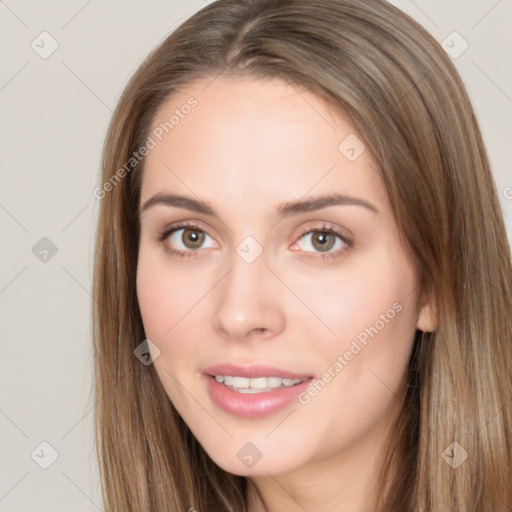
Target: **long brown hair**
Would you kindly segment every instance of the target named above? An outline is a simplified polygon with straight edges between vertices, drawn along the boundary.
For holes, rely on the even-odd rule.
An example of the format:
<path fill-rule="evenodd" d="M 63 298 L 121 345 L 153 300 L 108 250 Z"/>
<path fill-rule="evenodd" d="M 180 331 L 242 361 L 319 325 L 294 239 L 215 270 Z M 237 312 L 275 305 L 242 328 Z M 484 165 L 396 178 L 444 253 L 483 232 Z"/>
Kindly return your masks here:
<path fill-rule="evenodd" d="M 170 402 L 152 365 L 144 366 L 134 355 L 134 350 L 145 338 L 135 288 L 139 235 L 138 203 L 144 162 L 131 157 L 146 142 L 155 112 L 171 95 L 198 79 L 226 74 L 265 78 L 279 78 L 294 86 L 304 87 L 347 110 L 379 166 L 400 231 L 415 264 L 424 293 L 430 297 L 438 315 L 438 328 L 432 333 L 417 332 L 409 373 L 408 392 L 390 442 L 375 510 L 409 512 L 506 512 L 512 509 L 512 274 L 510 252 L 499 202 L 479 127 L 464 87 L 449 57 L 424 29 L 398 9 L 381 0 L 218 0 L 192 16 L 149 55 L 128 83 L 114 113 L 105 142 L 101 181 L 96 196 L 101 199 L 96 242 L 93 312 L 96 408 L 95 418 L 97 449 L 106 512 L 223 511 L 247 511 L 245 478 L 224 472 L 208 457 Z M 468 458 L 457 467 L 449 461 Z"/>

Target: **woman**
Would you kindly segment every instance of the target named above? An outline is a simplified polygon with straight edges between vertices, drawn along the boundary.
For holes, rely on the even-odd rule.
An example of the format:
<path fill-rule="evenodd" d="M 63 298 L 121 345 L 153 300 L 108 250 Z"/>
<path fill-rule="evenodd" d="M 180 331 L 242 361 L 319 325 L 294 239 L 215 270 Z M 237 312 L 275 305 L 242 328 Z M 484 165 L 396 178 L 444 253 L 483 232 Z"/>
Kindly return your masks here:
<path fill-rule="evenodd" d="M 504 224 L 484 145 L 469 99 L 449 57 L 423 28 L 387 2 L 346 0 L 220 0 L 196 13 L 154 50 L 131 79 L 118 104 L 105 142 L 94 280 L 94 332 L 97 394 L 96 435 L 106 511 L 214 511 L 336 510 L 505 512 L 512 507 L 512 349 L 512 268 Z"/>

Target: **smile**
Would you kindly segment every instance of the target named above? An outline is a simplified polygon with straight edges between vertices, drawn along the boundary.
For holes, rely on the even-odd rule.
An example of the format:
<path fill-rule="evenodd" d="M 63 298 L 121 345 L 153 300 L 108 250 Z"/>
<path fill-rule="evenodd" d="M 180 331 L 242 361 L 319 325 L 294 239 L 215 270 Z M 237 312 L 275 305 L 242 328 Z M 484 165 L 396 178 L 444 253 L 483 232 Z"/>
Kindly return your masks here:
<path fill-rule="evenodd" d="M 246 377 L 223 375 L 215 375 L 214 377 L 217 382 L 222 384 L 233 391 L 245 394 L 253 394 L 262 393 L 285 387 L 287 388 L 295 386 L 308 379 L 307 377 L 297 379 L 283 378 L 275 376 L 265 377 L 246 378 Z"/>

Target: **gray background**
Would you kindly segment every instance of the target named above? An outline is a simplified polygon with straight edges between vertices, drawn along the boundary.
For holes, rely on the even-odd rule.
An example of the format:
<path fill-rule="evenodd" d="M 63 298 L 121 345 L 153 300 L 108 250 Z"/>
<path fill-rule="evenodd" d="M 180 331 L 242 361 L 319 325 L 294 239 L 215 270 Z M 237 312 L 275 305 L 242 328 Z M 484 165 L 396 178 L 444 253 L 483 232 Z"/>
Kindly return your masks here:
<path fill-rule="evenodd" d="M 0 2 L 1 65 L 0 69 L 1 155 L 0 221 L 3 246 L 0 273 L 0 299 L 2 335 L 0 351 L 0 510 L 10 512 L 71 510 L 78 512 L 102 510 L 98 474 L 93 449 L 91 377 L 92 373 L 90 315 L 93 242 L 98 203 L 91 193 L 99 182 L 99 162 L 101 147 L 111 113 L 129 76 L 150 50 L 187 17 L 206 4 L 202 1 L 162 0 L 148 2 L 84 0 L 42 2 L 11 0 Z M 455 54 L 463 48 L 464 40 L 449 35 L 457 31 L 470 47 L 454 60 L 472 97 L 490 155 L 510 235 L 512 223 L 512 181 L 511 162 L 512 100 L 511 35 L 512 0 L 392 1 L 426 27 L 439 42 L 446 40 Z M 39 53 L 51 50 L 52 39 L 39 35 L 46 30 L 58 44 L 56 52 L 44 59 Z M 52 449 L 40 443 L 48 442 L 59 456 L 46 470 L 40 466 L 52 463 Z"/>

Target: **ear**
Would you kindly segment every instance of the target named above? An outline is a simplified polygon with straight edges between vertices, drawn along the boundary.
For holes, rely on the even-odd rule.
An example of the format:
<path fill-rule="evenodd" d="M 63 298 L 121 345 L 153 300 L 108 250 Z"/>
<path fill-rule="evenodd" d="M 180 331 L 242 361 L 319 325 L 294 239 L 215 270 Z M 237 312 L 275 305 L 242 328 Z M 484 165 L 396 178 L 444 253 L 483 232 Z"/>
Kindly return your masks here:
<path fill-rule="evenodd" d="M 431 332 L 436 330 L 438 325 L 438 317 L 437 312 L 433 303 L 430 297 L 423 293 L 420 302 L 420 307 L 418 315 L 417 329 L 424 332 Z"/>

